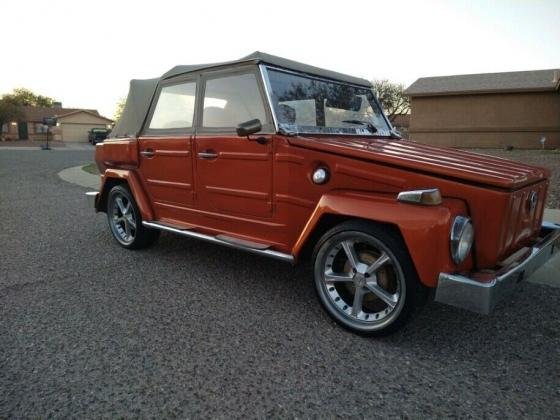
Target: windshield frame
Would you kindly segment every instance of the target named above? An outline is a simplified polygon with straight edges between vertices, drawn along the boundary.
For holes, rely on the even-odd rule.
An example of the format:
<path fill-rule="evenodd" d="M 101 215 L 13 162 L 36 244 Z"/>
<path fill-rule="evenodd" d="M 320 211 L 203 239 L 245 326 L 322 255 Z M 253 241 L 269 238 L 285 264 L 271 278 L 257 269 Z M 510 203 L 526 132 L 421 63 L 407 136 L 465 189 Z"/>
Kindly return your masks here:
<path fill-rule="evenodd" d="M 361 85 L 345 82 L 339 80 L 322 77 L 307 73 L 292 70 L 267 64 L 259 64 L 260 73 L 263 79 L 267 100 L 273 119 L 274 126 L 277 133 L 280 132 L 280 128 L 275 109 L 273 104 L 272 93 L 273 92 L 269 77 L 268 70 L 277 71 L 324 82 L 354 87 L 371 91 L 374 103 L 379 109 L 384 120 L 387 125 L 389 133 L 393 133 L 395 130 L 373 90 L 371 86 Z M 369 137 L 391 137 L 393 134 L 385 135 L 378 133 L 370 133 L 366 134 L 360 133 L 322 133 L 318 131 L 309 132 L 297 130 L 297 134 L 320 135 L 352 136 Z"/>

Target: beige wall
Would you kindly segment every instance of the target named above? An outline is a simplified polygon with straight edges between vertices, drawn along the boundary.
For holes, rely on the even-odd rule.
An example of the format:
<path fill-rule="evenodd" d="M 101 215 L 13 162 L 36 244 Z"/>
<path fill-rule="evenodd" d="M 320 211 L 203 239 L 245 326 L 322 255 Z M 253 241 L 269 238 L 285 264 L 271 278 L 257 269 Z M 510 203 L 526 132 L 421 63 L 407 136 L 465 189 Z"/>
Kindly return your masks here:
<path fill-rule="evenodd" d="M 58 119 L 59 127 L 50 127 L 49 140 L 62 140 L 70 142 L 88 142 L 88 131 L 93 128 L 105 128 L 112 122 L 105 119 L 86 112 L 78 112 Z M 37 127 L 38 122 L 27 122 L 29 140 L 42 141 L 46 141 L 46 133 L 38 132 Z M 18 125 L 7 124 L 8 131 L 1 134 L 2 139 L 19 140 Z"/>
<path fill-rule="evenodd" d="M 413 97 L 411 103 L 410 138 L 420 142 L 458 147 L 500 147 L 513 146 L 519 148 L 540 148 L 539 138 L 547 137 L 546 148 L 560 148 L 560 94 L 553 92 L 547 93 L 517 93 L 465 95 L 430 97 Z"/>
<path fill-rule="evenodd" d="M 58 119 L 58 123 L 60 124 L 62 140 L 66 142 L 88 142 L 88 131 L 93 128 L 107 128 L 108 121 L 103 118 L 92 115 L 86 112 L 79 112 Z"/>
<path fill-rule="evenodd" d="M 88 124 L 66 123 L 61 123 L 60 127 L 61 129 L 61 137 L 63 141 L 68 142 L 88 142 L 88 131 L 93 128 L 105 128 L 108 126 L 105 124 Z"/>

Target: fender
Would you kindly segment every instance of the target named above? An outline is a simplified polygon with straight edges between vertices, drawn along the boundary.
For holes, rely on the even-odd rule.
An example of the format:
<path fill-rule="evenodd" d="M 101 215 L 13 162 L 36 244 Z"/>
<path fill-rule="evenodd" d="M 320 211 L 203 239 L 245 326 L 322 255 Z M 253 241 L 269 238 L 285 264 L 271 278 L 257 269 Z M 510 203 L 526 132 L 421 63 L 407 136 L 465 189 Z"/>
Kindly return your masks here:
<path fill-rule="evenodd" d="M 109 191 L 107 185 L 110 184 L 110 180 L 118 179 L 126 181 L 135 199 L 141 214 L 143 220 L 149 221 L 154 219 L 154 214 L 147 195 L 137 174 L 133 170 L 119 169 L 106 169 L 102 177 L 99 198 L 96 203 L 96 211 L 103 211 L 100 207 L 105 200 Z"/>
<path fill-rule="evenodd" d="M 425 206 L 398 202 L 393 195 L 364 193 L 348 191 L 335 191 L 322 196 L 293 248 L 292 255 L 298 255 L 307 241 L 323 215 L 329 214 L 354 217 L 392 225 L 399 229 L 412 259 L 421 282 L 428 287 L 436 287 L 439 273 L 444 271 L 453 272 L 464 269 L 473 263 L 470 257 L 460 266 L 455 265 L 451 259 L 449 245 L 450 227 L 456 214 L 467 214 L 465 205 L 462 201 L 454 199 L 445 199 L 441 205 L 435 206 Z"/>

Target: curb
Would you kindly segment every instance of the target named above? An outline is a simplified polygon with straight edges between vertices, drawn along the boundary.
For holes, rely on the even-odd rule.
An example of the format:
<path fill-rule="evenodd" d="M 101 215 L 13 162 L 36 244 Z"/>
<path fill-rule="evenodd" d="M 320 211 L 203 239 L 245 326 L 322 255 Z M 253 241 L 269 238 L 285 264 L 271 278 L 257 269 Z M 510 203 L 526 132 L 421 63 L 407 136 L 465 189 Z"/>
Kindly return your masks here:
<path fill-rule="evenodd" d="M 64 181 L 97 191 L 99 190 L 101 181 L 99 175 L 94 175 L 86 172 L 82 170 L 83 165 L 78 166 L 65 169 L 59 172 L 58 175 Z"/>
<path fill-rule="evenodd" d="M 87 145 L 68 145 L 64 146 L 55 146 L 51 147 L 49 151 L 92 151 L 96 150 L 91 146 Z M 11 151 L 37 151 L 44 150 L 39 146 L 0 146 L 0 151 L 4 150 Z"/>
<path fill-rule="evenodd" d="M 544 213 L 543 220 L 550 221 L 556 223 L 560 223 L 560 209 L 551 209 L 545 208 Z"/>

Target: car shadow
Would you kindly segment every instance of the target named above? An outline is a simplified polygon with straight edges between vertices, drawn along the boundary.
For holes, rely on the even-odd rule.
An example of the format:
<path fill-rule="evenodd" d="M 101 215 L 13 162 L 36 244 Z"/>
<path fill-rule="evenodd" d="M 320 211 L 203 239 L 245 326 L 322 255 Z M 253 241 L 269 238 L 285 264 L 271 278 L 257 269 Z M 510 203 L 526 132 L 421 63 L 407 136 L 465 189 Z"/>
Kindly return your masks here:
<path fill-rule="evenodd" d="M 382 340 L 390 345 L 411 350 L 421 347 L 437 357 L 460 361 L 476 361 L 480 355 L 484 354 L 483 360 L 504 360 L 504 355 L 516 355 L 520 358 L 530 358 L 534 355 L 550 355 L 552 364 L 558 366 L 558 345 L 560 341 L 560 333 L 557 317 L 560 298 L 560 290 L 546 286 L 523 282 L 512 295 L 501 301 L 490 315 L 481 315 L 435 302 L 431 302 L 419 311 L 414 319 L 401 331 Z"/>

